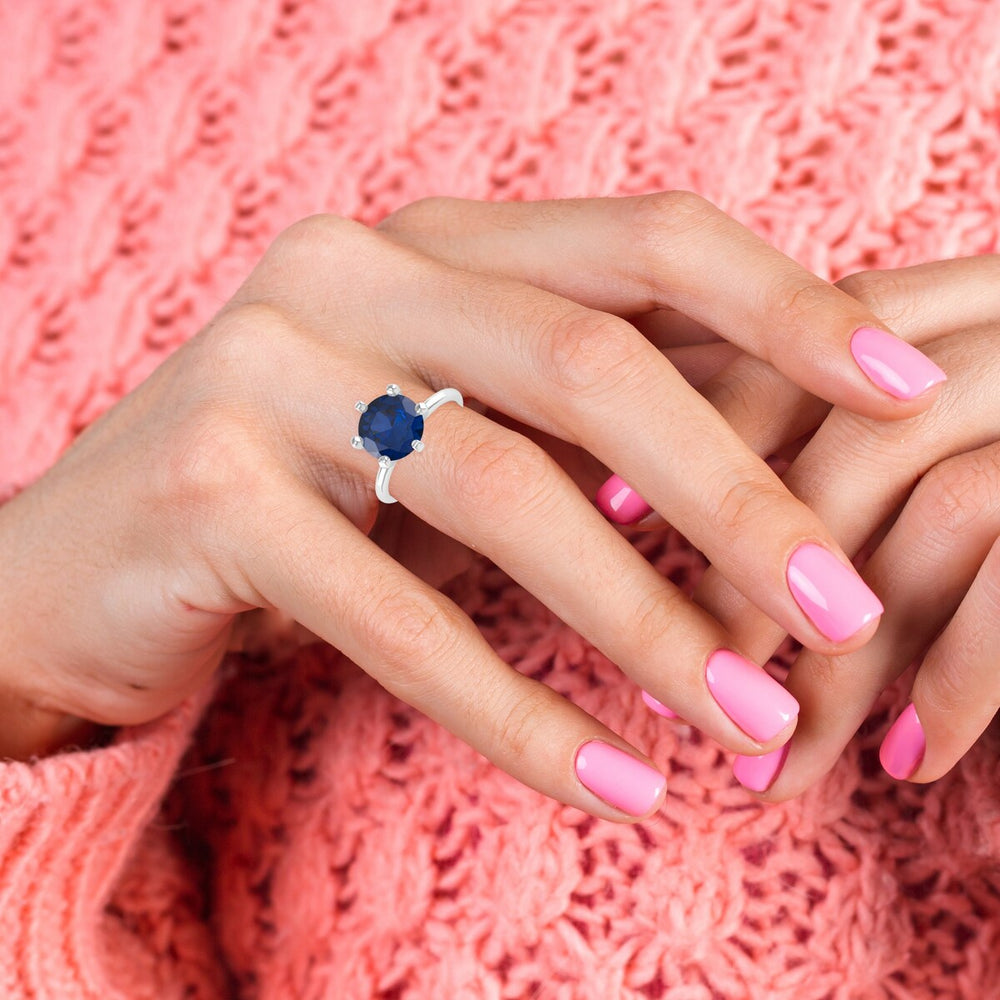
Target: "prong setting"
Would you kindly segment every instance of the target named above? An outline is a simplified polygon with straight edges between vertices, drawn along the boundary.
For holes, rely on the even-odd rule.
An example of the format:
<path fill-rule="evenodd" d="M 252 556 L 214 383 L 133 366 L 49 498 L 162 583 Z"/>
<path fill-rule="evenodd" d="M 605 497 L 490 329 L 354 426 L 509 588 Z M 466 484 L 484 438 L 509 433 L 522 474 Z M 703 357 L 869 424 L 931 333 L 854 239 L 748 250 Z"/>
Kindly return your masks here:
<path fill-rule="evenodd" d="M 451 387 L 439 390 L 420 403 L 402 395 L 399 385 L 391 383 L 386 386 L 386 396 L 380 397 L 367 404 L 362 401 L 356 402 L 355 409 L 362 414 L 358 424 L 358 433 L 350 439 L 352 448 L 368 450 L 377 459 L 378 469 L 375 478 L 375 492 L 378 499 L 385 504 L 396 503 L 389 487 L 390 477 L 397 461 L 407 455 L 424 449 L 422 438 L 425 419 L 448 401 L 464 406 L 463 394 Z M 386 397 L 400 397 L 391 402 Z"/>

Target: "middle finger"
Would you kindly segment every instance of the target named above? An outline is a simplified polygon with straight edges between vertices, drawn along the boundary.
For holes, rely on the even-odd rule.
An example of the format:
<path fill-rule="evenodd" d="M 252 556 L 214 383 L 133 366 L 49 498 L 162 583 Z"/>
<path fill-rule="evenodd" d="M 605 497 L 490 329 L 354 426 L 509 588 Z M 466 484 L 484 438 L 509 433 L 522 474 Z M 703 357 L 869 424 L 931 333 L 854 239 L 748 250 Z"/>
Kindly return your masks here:
<path fill-rule="evenodd" d="M 351 325 L 353 336 L 388 354 L 400 368 L 411 368 L 429 385 L 453 384 L 497 410 L 579 446 L 616 469 L 768 615 L 811 648 L 834 653 L 857 647 L 870 637 L 882 608 L 816 515 L 788 492 L 765 462 L 751 451 L 721 416 L 633 326 L 616 316 L 590 309 L 541 289 L 505 278 L 469 273 L 369 235 L 377 242 L 367 249 L 365 280 L 372 291 L 368 310 Z M 304 317 L 312 325 L 331 330 L 330 313 L 320 310 Z M 315 244 L 302 268 L 316 268 Z"/>

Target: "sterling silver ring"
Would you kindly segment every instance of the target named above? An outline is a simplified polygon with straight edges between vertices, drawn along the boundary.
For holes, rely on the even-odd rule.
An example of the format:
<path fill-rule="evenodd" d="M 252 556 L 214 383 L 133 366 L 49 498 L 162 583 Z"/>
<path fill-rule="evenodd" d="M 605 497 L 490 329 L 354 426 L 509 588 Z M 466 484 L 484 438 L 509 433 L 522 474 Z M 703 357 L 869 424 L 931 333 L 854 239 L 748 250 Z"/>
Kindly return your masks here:
<path fill-rule="evenodd" d="M 378 459 L 379 469 L 376 475 L 375 489 L 378 499 L 386 504 L 397 502 L 389 491 L 390 476 L 397 461 L 414 452 L 422 451 L 424 447 L 422 439 L 425 418 L 448 401 L 464 406 L 462 394 L 455 388 L 444 388 L 434 393 L 421 403 L 402 395 L 398 385 L 388 384 L 385 394 L 366 404 L 360 400 L 354 406 L 361 413 L 357 435 L 351 438 L 351 444 L 354 448 L 366 450 Z"/>

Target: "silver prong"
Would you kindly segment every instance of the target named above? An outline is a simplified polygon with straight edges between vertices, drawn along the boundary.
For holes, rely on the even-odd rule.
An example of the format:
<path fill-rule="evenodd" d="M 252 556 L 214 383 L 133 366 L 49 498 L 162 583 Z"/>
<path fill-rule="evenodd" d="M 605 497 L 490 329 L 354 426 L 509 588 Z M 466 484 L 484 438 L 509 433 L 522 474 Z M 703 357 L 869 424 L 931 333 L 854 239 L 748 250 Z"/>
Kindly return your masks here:
<path fill-rule="evenodd" d="M 416 402 L 415 405 L 415 411 L 416 415 L 424 415 L 426 411 L 426 407 L 424 402 Z"/>
<path fill-rule="evenodd" d="M 353 436 L 351 439 L 351 444 L 353 448 L 358 449 L 362 449 L 364 446 L 363 439 L 359 436 Z"/>
<path fill-rule="evenodd" d="M 383 468 L 387 468 L 392 464 L 392 460 L 387 456 L 383 455 L 378 458 L 379 465 Z"/>
<path fill-rule="evenodd" d="M 391 396 L 395 396 L 400 394 L 400 389 L 398 385 L 394 384 L 389 384 L 386 389 L 387 395 Z"/>
<path fill-rule="evenodd" d="M 358 412 L 362 413 L 366 412 L 368 406 L 362 401 L 360 400 L 355 403 L 355 408 Z"/>
<path fill-rule="evenodd" d="M 424 442 L 421 440 L 412 440 L 411 444 L 413 451 L 419 452 L 423 450 L 424 446 Z"/>

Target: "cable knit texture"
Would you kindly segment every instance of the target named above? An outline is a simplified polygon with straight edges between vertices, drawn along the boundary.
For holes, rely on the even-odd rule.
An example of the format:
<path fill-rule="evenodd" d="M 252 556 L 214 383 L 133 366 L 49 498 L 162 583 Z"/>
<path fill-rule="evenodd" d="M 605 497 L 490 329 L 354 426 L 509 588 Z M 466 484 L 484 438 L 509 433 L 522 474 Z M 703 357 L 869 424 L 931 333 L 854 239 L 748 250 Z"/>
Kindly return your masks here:
<path fill-rule="evenodd" d="M 232 658 L 183 764 L 178 762 L 204 705 L 196 701 L 100 750 L 0 768 L 0 993 L 6 998 L 342 998 L 346 1000 L 841 1000 L 1000 997 L 1000 804 L 997 737 L 990 731 L 948 776 L 926 787 L 892 781 L 877 765 L 878 742 L 905 700 L 907 678 L 886 694 L 828 778 L 795 802 L 764 808 L 733 781 L 730 755 L 689 727 L 651 715 L 620 671 L 495 568 L 482 562 L 448 588 L 507 662 L 557 689 L 651 755 L 669 775 L 667 804 L 653 820 L 629 827 L 596 820 L 523 787 L 327 648 L 313 645 L 285 663 Z M 823 276 L 996 249 L 1000 182 L 1000 4 L 987 0 L 225 0 L 14 0 L 0 5 L 0 500 L 16 493 L 52 464 L 74 436 L 212 316 L 279 230 L 305 214 L 329 210 L 370 224 L 411 199 L 439 192 L 488 199 L 622 194 L 693 187 Z M 701 560 L 672 535 L 635 541 L 665 574 L 689 587 L 701 572 Z"/>

